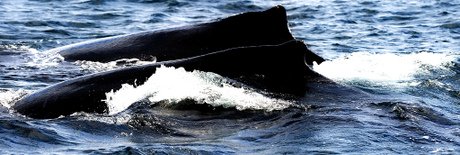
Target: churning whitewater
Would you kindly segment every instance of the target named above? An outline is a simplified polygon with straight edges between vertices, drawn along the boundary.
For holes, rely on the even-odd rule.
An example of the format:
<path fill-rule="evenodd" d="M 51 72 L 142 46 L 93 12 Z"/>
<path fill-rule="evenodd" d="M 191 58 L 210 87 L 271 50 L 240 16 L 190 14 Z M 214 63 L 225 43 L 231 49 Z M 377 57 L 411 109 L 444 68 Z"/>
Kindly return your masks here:
<path fill-rule="evenodd" d="M 227 79 L 214 73 L 198 71 L 188 72 L 181 68 L 168 67 L 162 66 L 143 84 L 139 86 L 124 84 L 120 90 L 113 90 L 110 92 L 106 93 L 107 99 L 104 101 L 108 104 L 109 110 L 109 114 L 116 114 L 128 108 L 131 104 L 146 98 L 153 103 L 165 101 L 169 104 L 174 104 L 186 99 L 191 99 L 201 104 L 209 104 L 214 106 L 231 107 L 241 110 L 262 110 L 267 111 L 282 110 L 292 105 L 291 102 L 280 99 L 274 99 L 266 96 L 250 88 L 244 86 L 240 87 L 233 86 Z"/>
<path fill-rule="evenodd" d="M 350 54 L 346 54 L 325 62 L 320 65 L 313 66 L 314 70 L 327 77 L 341 82 L 350 84 L 355 83 L 371 83 L 369 84 L 397 88 L 402 88 L 419 84 L 420 80 L 436 77 L 454 76 L 457 73 L 451 69 L 455 66 L 455 61 L 460 58 L 459 54 L 451 53 L 439 53 L 425 52 L 401 54 L 393 53 L 380 53 L 357 52 Z"/>

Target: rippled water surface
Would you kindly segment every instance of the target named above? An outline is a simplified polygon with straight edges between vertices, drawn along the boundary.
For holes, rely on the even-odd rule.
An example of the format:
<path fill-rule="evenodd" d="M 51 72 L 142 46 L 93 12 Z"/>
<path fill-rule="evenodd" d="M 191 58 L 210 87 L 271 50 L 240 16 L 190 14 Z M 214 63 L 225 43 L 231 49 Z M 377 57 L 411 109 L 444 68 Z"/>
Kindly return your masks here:
<path fill-rule="evenodd" d="M 144 154 L 160 153 L 171 154 L 304 154 L 310 153 L 411 154 L 443 153 L 454 154 L 460 152 L 460 53 L 460 0 L 398 0 L 394 1 L 348 0 L 293 0 L 283 1 L 247 0 L 229 1 L 197 0 L 190 1 L 172 0 L 1 0 L 0 8 L 0 154 L 39 154 L 104 154 L 121 153 Z M 346 87 L 323 84 L 312 84 L 319 89 L 308 93 L 303 97 L 294 101 L 269 97 L 266 92 L 231 85 L 226 78 L 212 73 L 198 72 L 187 72 L 181 69 L 161 68 L 145 85 L 136 87 L 125 85 L 123 89 L 109 93 L 108 103 L 114 111 L 107 115 L 80 113 L 54 119 L 42 120 L 27 118 L 16 113 L 10 108 L 16 100 L 25 95 L 59 82 L 83 75 L 150 62 L 130 61 L 126 63 L 113 62 L 103 63 L 85 61 L 67 62 L 60 56 L 43 51 L 72 43 L 98 38 L 144 31 L 151 31 L 205 22 L 242 12 L 263 10 L 279 4 L 286 8 L 291 31 L 296 38 L 304 41 L 312 50 L 328 60 L 312 69 Z"/>

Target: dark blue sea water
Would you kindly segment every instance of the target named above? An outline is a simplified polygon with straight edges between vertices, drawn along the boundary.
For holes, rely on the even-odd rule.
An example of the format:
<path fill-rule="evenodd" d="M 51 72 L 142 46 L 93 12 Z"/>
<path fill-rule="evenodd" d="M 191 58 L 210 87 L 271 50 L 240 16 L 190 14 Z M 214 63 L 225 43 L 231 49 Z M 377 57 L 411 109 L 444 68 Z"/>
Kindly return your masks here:
<path fill-rule="evenodd" d="M 0 154 L 334 154 L 338 153 L 379 154 L 459 154 L 460 148 L 460 13 L 459 0 L 295 0 L 280 1 L 248 0 L 229 1 L 197 0 L 187 1 L 173 0 L 0 0 Z M 189 72 L 173 68 L 163 68 L 151 77 L 151 82 L 136 88 L 127 86 L 120 91 L 107 94 L 113 98 L 108 103 L 114 112 L 107 115 L 80 113 L 54 119 L 41 120 L 24 117 L 10 109 L 17 99 L 43 88 L 74 77 L 148 62 L 119 65 L 115 62 L 101 63 L 84 61 L 66 62 L 59 56 L 44 52 L 49 49 L 86 40 L 117 35 L 168 28 L 205 22 L 242 12 L 263 10 L 279 4 L 287 8 L 290 30 L 296 38 L 305 41 L 312 50 L 328 60 L 322 64 L 313 66 L 315 70 L 338 83 L 362 93 L 351 93 L 340 88 L 319 85 L 317 91 L 313 91 L 298 101 L 286 101 L 268 97 L 255 90 L 238 88 L 218 82 L 225 78 L 211 73 Z M 158 104 L 179 104 L 176 108 L 169 106 L 154 106 Z M 180 104 L 183 99 L 192 100 L 184 105 Z M 204 100 L 208 105 L 196 103 Z"/>

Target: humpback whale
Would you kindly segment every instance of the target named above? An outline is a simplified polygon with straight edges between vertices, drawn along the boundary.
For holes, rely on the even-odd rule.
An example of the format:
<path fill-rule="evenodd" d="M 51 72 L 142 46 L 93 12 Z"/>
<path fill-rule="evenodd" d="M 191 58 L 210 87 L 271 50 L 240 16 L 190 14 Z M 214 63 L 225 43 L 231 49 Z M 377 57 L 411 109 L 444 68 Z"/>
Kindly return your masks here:
<path fill-rule="evenodd" d="M 313 71 L 307 66 L 305 57 L 309 51 L 303 42 L 294 40 L 278 45 L 264 45 L 232 48 L 189 58 L 160 62 L 147 65 L 125 68 L 104 72 L 92 74 L 62 82 L 25 97 L 18 101 L 13 107 L 17 112 L 33 118 L 54 118 L 64 115 L 69 115 L 76 112 L 103 113 L 108 113 L 106 103 L 102 101 L 106 97 L 104 93 L 114 90 L 120 89 L 122 84 L 126 83 L 139 85 L 146 81 L 148 77 L 155 73 L 156 69 L 162 65 L 167 66 L 182 67 L 189 71 L 197 70 L 216 73 L 223 76 L 231 78 L 256 88 L 279 92 L 295 94 L 304 92 L 305 87 L 304 83 L 310 81 L 323 79 L 321 75 Z"/>
<path fill-rule="evenodd" d="M 76 112 L 101 113 L 108 113 L 108 107 L 104 101 L 106 92 L 119 89 L 125 83 L 139 85 L 143 83 L 161 66 L 182 67 L 189 71 L 197 70 L 216 73 L 255 88 L 267 90 L 273 92 L 287 93 L 297 95 L 305 92 L 307 83 L 318 81 L 329 81 L 309 68 L 308 64 L 319 63 L 325 60 L 309 50 L 304 43 L 293 38 L 288 29 L 285 9 L 281 6 L 277 6 L 266 11 L 243 13 L 213 22 L 177 28 L 119 36 L 79 43 L 52 50 L 59 52 L 67 61 L 80 60 L 102 61 L 102 62 L 115 60 L 121 58 L 131 58 L 148 59 L 148 57 L 156 57 L 159 61 L 152 64 L 124 68 L 82 76 L 59 83 L 26 96 L 16 102 L 13 108 L 19 113 L 32 118 L 53 118 L 70 115 Z"/>

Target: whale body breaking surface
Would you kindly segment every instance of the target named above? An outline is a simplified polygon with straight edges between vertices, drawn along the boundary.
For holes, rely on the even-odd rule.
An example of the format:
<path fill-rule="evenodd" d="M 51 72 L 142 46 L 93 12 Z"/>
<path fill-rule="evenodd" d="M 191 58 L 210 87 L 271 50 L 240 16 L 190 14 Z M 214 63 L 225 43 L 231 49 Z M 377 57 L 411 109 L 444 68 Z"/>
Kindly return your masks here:
<path fill-rule="evenodd" d="M 286 11 L 282 6 L 276 6 L 265 11 L 243 13 L 218 20 L 200 24 L 149 32 L 144 32 L 132 34 L 99 39 L 73 44 L 50 50 L 50 52 L 56 52 L 63 56 L 66 61 L 86 60 L 104 62 L 125 58 L 137 58 L 141 60 L 157 59 L 156 63 L 139 66 L 129 67 L 77 77 L 54 85 L 26 96 L 16 102 L 13 108 L 19 113 L 32 118 L 56 118 L 60 116 L 67 116 L 77 112 L 99 113 L 104 114 L 109 113 L 109 108 L 104 100 L 107 92 L 120 89 L 123 84 L 141 85 L 162 66 L 183 68 L 187 71 L 199 70 L 205 72 L 212 72 L 222 76 L 242 83 L 253 88 L 275 93 L 289 94 L 295 96 L 301 96 L 308 92 L 308 83 L 334 83 L 312 70 L 308 65 L 324 62 L 323 58 L 310 51 L 304 43 L 295 39 L 290 32 L 287 24 Z"/>

